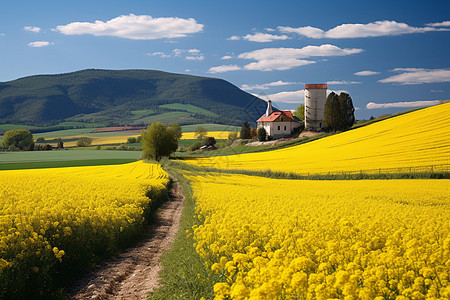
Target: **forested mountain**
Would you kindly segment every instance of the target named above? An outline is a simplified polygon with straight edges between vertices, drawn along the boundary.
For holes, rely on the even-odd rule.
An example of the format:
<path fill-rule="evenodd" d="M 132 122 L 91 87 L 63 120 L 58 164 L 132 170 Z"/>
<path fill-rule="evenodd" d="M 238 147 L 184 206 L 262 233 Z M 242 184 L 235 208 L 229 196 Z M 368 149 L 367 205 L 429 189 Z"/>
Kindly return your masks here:
<path fill-rule="evenodd" d="M 57 75 L 37 75 L 0 83 L 0 123 L 9 123 L 35 125 L 49 125 L 64 121 L 99 122 L 110 125 L 139 124 L 145 124 L 153 116 L 172 113 L 172 117 L 177 116 L 180 124 L 192 124 L 206 122 L 240 125 L 242 121 L 255 121 L 265 110 L 266 105 L 264 101 L 242 90 L 228 82 L 220 79 L 169 73 L 160 71 L 144 70 L 102 70 L 92 69 Z M 181 114 L 183 105 L 180 105 L 180 113 L 174 116 L 174 105 L 168 107 L 163 105 L 172 103 L 188 104 L 213 113 L 197 113 L 191 110 Z"/>

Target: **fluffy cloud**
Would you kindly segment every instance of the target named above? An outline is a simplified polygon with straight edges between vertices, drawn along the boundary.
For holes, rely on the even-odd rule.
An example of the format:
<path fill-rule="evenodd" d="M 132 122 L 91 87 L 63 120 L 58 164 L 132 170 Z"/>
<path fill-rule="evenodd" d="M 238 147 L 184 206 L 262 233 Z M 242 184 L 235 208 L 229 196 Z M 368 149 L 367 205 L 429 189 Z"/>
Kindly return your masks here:
<path fill-rule="evenodd" d="M 220 59 L 225 60 L 232 59 L 233 57 L 229 55 L 225 55 L 227 56 L 224 56 Z"/>
<path fill-rule="evenodd" d="M 39 33 L 41 30 L 41 28 L 39 27 L 30 26 L 26 26 L 25 25 L 24 30 L 32 32 Z"/>
<path fill-rule="evenodd" d="M 271 42 L 275 40 L 284 40 L 289 39 L 289 37 L 285 35 L 276 35 L 265 33 L 256 33 L 254 34 L 248 34 L 245 36 L 243 36 L 243 39 L 246 40 L 256 42 Z"/>
<path fill-rule="evenodd" d="M 233 41 L 242 39 L 240 37 L 240 36 L 235 35 L 230 37 L 226 40 L 232 40 Z"/>
<path fill-rule="evenodd" d="M 113 36 L 123 38 L 139 40 L 149 40 L 167 38 L 176 38 L 185 37 L 190 34 L 202 32 L 204 25 L 198 24 L 196 20 L 192 18 L 186 19 L 174 17 L 168 17 L 154 18 L 148 15 L 137 15 L 131 14 L 117 17 L 105 22 L 97 20 L 93 23 L 87 22 L 75 22 L 64 25 L 57 26 L 56 30 L 66 35 L 70 35 L 91 34 L 95 36 Z"/>
<path fill-rule="evenodd" d="M 436 105 L 440 103 L 440 101 L 438 100 L 432 100 L 428 101 L 416 101 L 404 102 L 384 103 L 378 103 L 370 102 L 366 105 L 366 109 L 373 109 L 394 108 L 410 108 L 428 106 Z"/>
<path fill-rule="evenodd" d="M 425 25 L 429 26 L 438 27 L 450 26 L 450 21 L 443 21 L 445 22 L 435 23 L 431 23 Z"/>
<path fill-rule="evenodd" d="M 327 84 L 334 85 L 342 85 L 357 84 L 361 84 L 361 82 L 353 81 L 347 81 L 343 80 L 345 81 L 328 81 Z"/>
<path fill-rule="evenodd" d="M 433 69 L 411 68 L 397 68 L 391 71 L 398 72 L 402 73 L 377 81 L 383 83 L 395 83 L 405 85 L 418 84 L 429 83 L 450 82 L 450 69 Z"/>
<path fill-rule="evenodd" d="M 289 91 L 281 92 L 269 95 L 267 97 L 273 101 L 277 102 L 292 103 L 303 103 L 304 101 L 304 90 L 298 90 L 296 91 Z"/>
<path fill-rule="evenodd" d="M 300 90 L 294 91 L 286 91 L 273 94 L 269 95 L 267 95 L 268 98 L 275 102 L 294 103 L 295 103 L 299 104 L 304 103 L 304 89 Z M 341 92 L 348 93 L 348 91 L 344 90 L 327 90 L 327 95 L 328 95 L 332 92 L 333 92 L 339 95 Z"/>
<path fill-rule="evenodd" d="M 257 84 L 251 85 L 243 84 L 241 87 L 241 89 L 246 90 L 266 90 L 270 88 L 271 87 L 284 86 L 289 85 L 300 84 L 296 82 L 285 82 L 280 80 L 280 81 L 273 82 L 262 84 Z"/>
<path fill-rule="evenodd" d="M 220 66 L 212 67 L 208 70 L 208 73 L 221 73 L 231 71 L 241 70 L 241 67 L 240 67 L 236 65 L 224 65 Z"/>
<path fill-rule="evenodd" d="M 343 24 L 326 31 L 322 30 L 322 29 L 309 26 L 296 28 L 281 26 L 278 27 L 279 31 L 285 33 L 294 33 L 305 36 L 309 38 L 355 38 L 374 37 L 398 35 L 416 33 L 422 33 L 430 31 L 447 31 L 448 29 L 429 27 L 414 27 L 404 23 L 400 23 L 393 21 L 384 20 L 366 24 Z"/>
<path fill-rule="evenodd" d="M 266 48 L 243 53 L 238 56 L 237 58 L 257 60 L 243 67 L 244 69 L 251 70 L 269 71 L 278 70 L 287 70 L 296 67 L 315 63 L 315 61 L 301 59 L 303 58 L 333 56 L 344 56 L 359 53 L 363 51 L 363 49 L 343 49 L 333 45 L 327 44 L 319 46 L 308 46 L 301 48 Z"/>
<path fill-rule="evenodd" d="M 153 56 L 158 56 L 162 58 L 180 57 L 184 57 L 187 60 L 202 60 L 205 58 L 201 51 L 197 49 L 174 49 L 171 54 L 167 54 L 163 52 L 146 53 L 148 54 L 146 55 Z"/>
<path fill-rule="evenodd" d="M 373 75 L 380 74 L 380 72 L 371 71 L 369 70 L 365 70 L 367 71 L 362 71 L 354 73 L 354 75 L 361 76 L 369 76 Z"/>
<path fill-rule="evenodd" d="M 52 45 L 53 45 L 55 44 L 47 41 L 35 41 L 37 42 L 32 42 L 28 43 L 28 46 L 31 47 L 35 47 L 39 48 L 40 47 L 44 47 Z"/>

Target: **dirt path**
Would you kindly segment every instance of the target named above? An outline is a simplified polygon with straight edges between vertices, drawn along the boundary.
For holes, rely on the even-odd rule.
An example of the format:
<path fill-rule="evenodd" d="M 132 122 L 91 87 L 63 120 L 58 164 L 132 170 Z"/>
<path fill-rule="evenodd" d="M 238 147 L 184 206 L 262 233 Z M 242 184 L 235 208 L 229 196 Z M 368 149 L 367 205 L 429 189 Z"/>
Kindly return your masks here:
<path fill-rule="evenodd" d="M 154 225 L 150 229 L 144 240 L 134 247 L 121 254 L 106 261 L 100 265 L 92 272 L 85 277 L 74 284 L 72 291 L 69 291 L 70 299 L 146 299 L 147 294 L 158 286 L 158 273 L 161 269 L 160 260 L 161 254 L 168 250 L 173 242 L 179 227 L 179 222 L 183 206 L 184 197 L 181 192 L 181 187 L 173 177 L 174 183 L 170 192 L 168 201 L 162 204 L 156 216 Z"/>

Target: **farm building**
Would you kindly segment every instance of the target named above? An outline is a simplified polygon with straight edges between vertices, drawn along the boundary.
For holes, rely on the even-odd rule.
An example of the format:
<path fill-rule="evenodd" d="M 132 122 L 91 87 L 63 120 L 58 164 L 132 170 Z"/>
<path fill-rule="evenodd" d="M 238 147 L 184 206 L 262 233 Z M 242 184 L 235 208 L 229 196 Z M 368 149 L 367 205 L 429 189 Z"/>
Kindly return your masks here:
<path fill-rule="evenodd" d="M 305 107 L 305 130 L 320 130 L 324 128 L 323 120 L 324 118 L 324 111 L 327 95 L 327 84 L 306 84 L 305 87 L 304 99 Z"/>
<path fill-rule="evenodd" d="M 267 108 L 266 113 L 257 120 L 258 128 L 263 127 L 266 131 L 268 137 L 273 138 L 279 138 L 291 135 L 297 128 L 301 127 L 302 123 L 297 117 L 293 116 L 292 111 L 284 111 L 273 109 L 272 105 L 271 100 L 268 100 L 268 104 Z"/>

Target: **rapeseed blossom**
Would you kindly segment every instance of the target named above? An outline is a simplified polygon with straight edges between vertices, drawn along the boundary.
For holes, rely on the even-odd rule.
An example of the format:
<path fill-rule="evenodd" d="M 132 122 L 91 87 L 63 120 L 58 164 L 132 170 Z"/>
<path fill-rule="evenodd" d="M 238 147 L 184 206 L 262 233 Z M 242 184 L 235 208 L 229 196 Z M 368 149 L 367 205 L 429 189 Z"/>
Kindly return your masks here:
<path fill-rule="evenodd" d="M 222 280 L 214 286 L 215 299 L 448 299 L 450 295 L 450 202 L 448 190 L 450 180 L 388 180 L 318 181 L 271 179 L 251 176 L 222 174 L 195 174 L 187 173 L 192 185 L 197 205 L 197 216 L 202 224 L 193 228 L 196 250 L 211 271 L 220 275 Z"/>
<path fill-rule="evenodd" d="M 142 225 L 149 210 L 152 200 L 149 196 L 164 192 L 169 177 L 159 165 L 135 162 L 121 165 L 39 169 L 0 171 L 0 298 L 3 289 L 9 289 L 19 277 L 30 279 L 34 272 L 37 279 L 46 276 L 61 262 L 71 268 L 94 261 L 96 257 L 111 253 L 117 250 L 120 245 L 133 237 Z"/>

